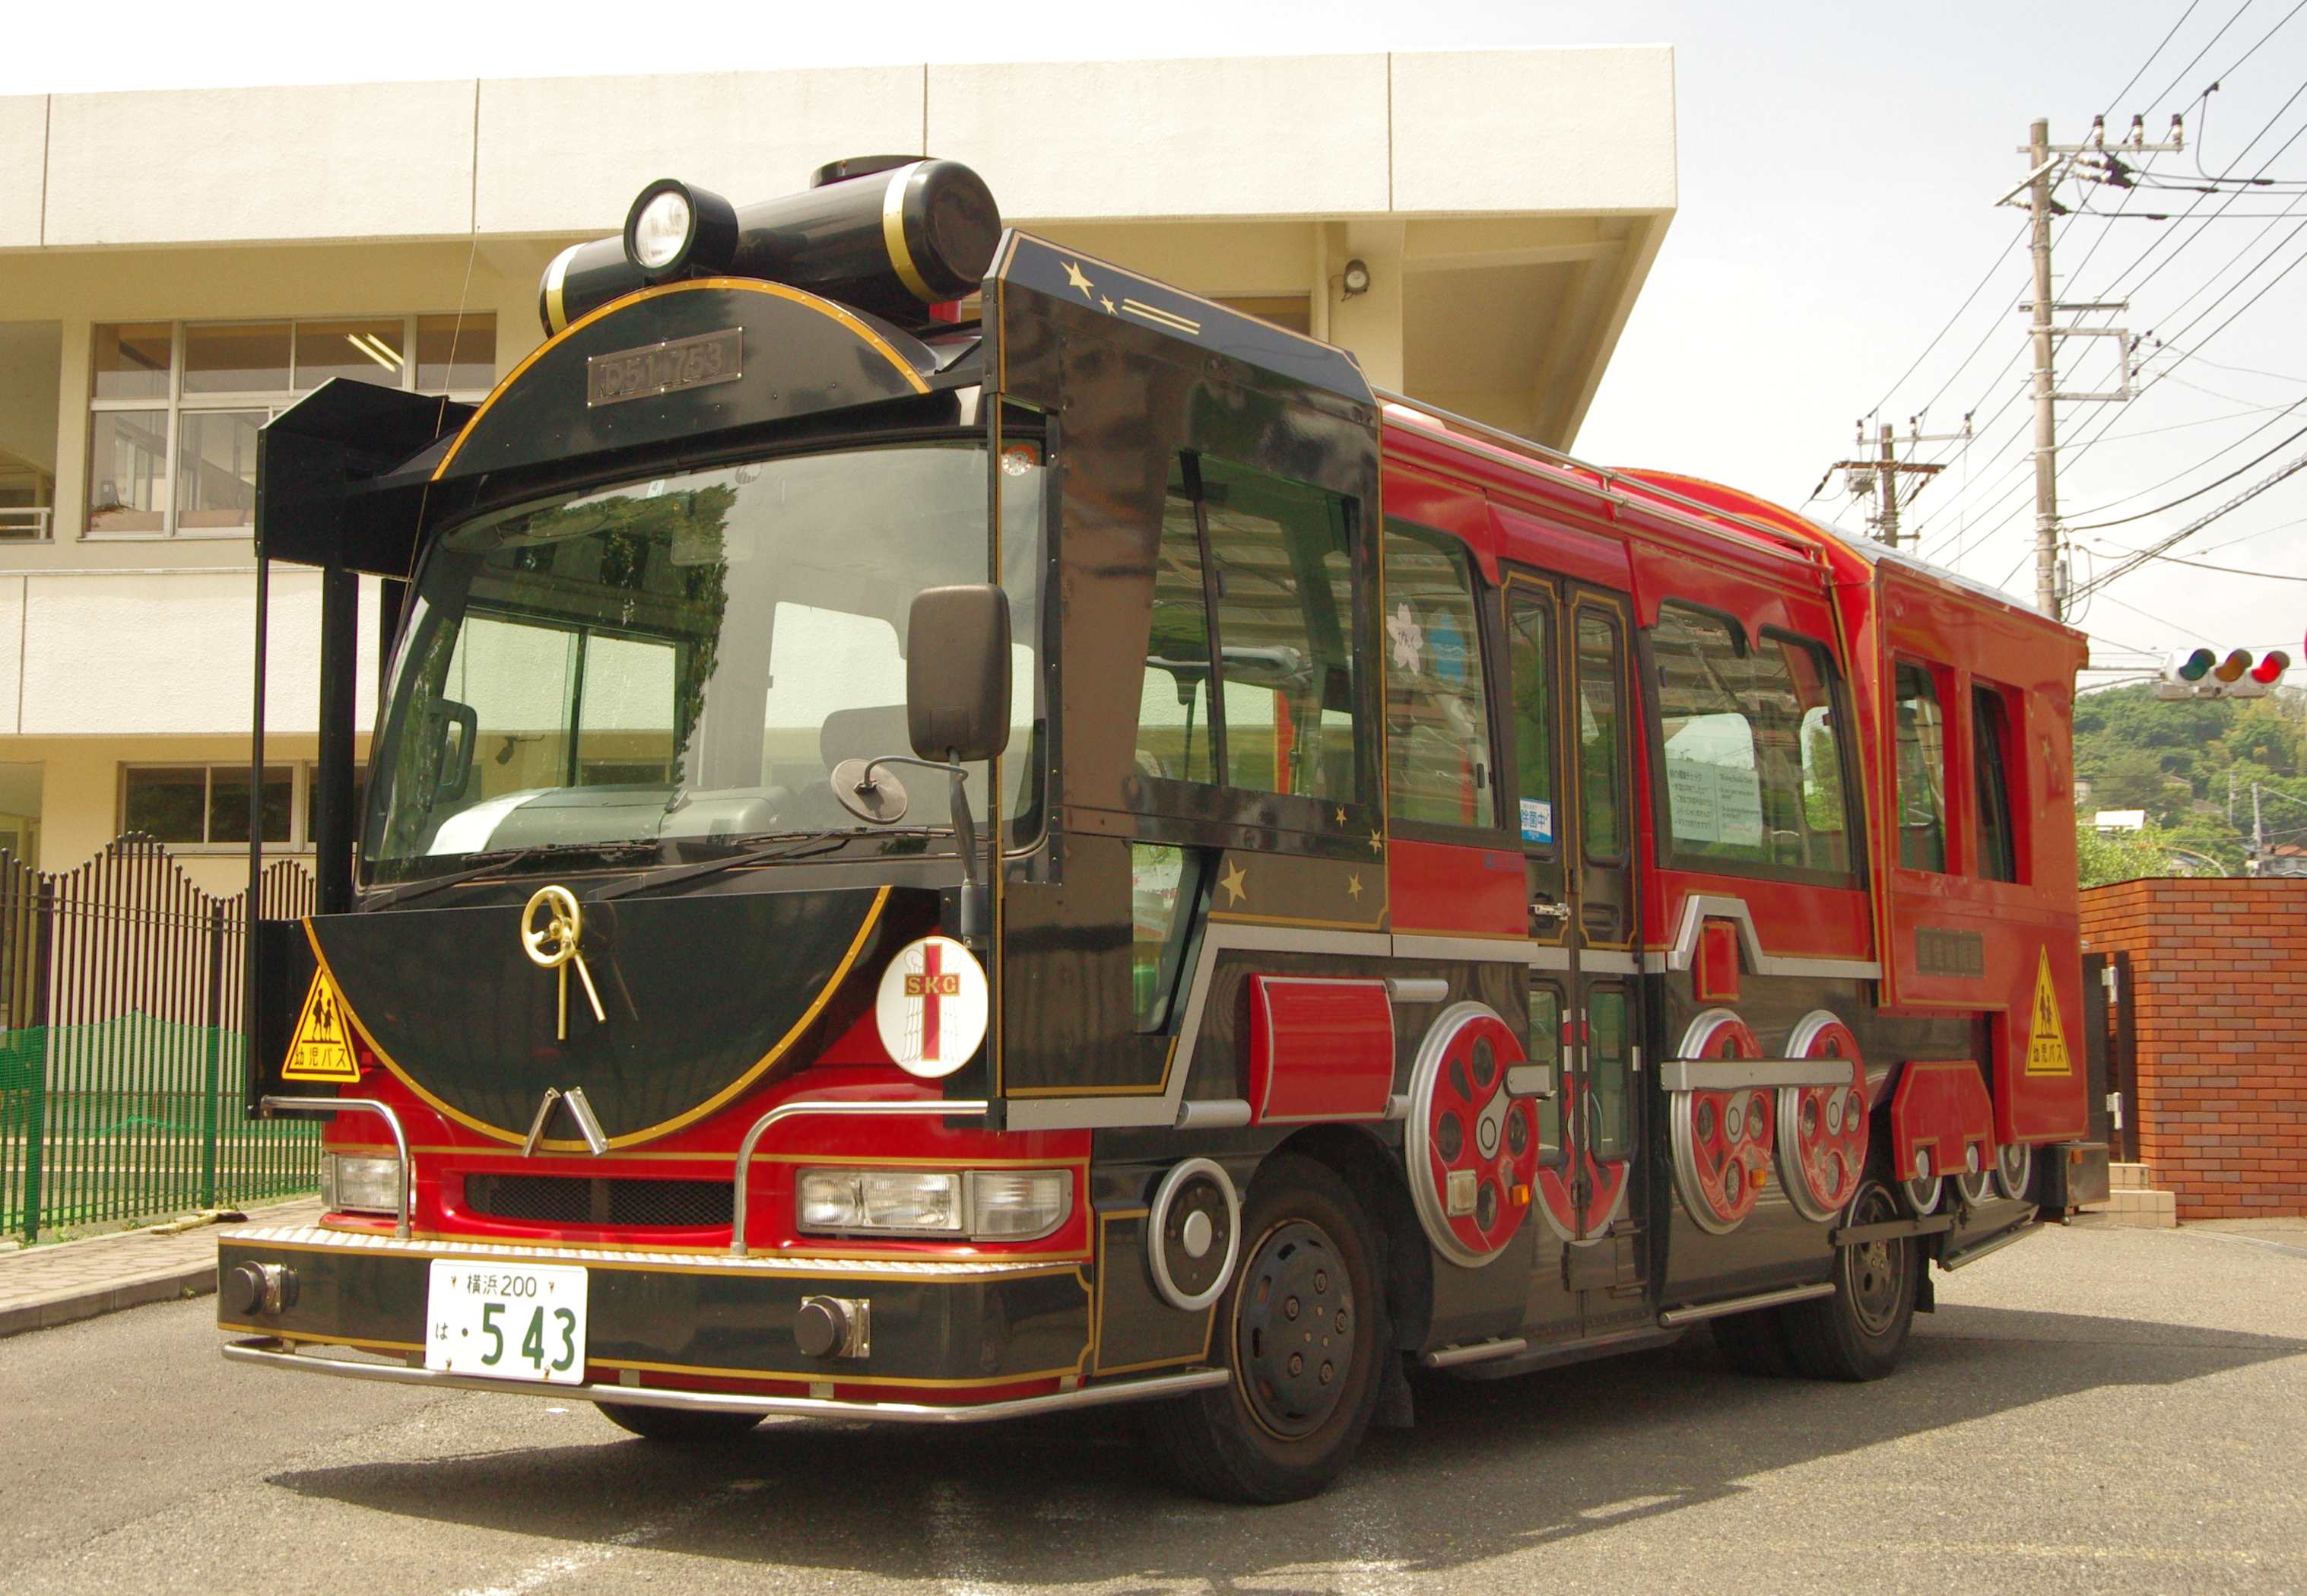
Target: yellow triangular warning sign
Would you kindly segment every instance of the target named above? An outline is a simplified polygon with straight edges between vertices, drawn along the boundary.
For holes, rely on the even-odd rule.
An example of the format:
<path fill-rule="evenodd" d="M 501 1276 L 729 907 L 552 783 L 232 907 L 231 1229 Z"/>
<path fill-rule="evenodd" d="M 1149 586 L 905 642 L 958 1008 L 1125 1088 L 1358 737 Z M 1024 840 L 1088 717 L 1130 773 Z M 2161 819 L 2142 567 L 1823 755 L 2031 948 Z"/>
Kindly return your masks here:
<path fill-rule="evenodd" d="M 290 1043 L 281 1076 L 287 1080 L 346 1083 L 357 1083 L 360 1074 L 349 1042 L 339 995 L 325 972 L 316 972 Z"/>
<path fill-rule="evenodd" d="M 2071 1064 L 2051 974 L 2046 948 L 2039 955 L 2038 974 L 2034 995 L 2032 1028 L 2028 1048 L 2026 1073 L 2029 1075 L 2071 1075 Z"/>

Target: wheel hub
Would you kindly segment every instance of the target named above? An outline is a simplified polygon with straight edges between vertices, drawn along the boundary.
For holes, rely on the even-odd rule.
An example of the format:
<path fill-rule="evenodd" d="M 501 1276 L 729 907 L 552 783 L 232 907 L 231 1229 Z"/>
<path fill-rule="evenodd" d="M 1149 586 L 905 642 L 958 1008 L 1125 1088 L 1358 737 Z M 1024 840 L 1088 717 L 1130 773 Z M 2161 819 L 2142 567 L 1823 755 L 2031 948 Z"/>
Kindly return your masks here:
<path fill-rule="evenodd" d="M 1303 1436 L 1319 1427 L 1334 1410 L 1350 1382 L 1355 1338 L 1355 1305 L 1346 1268 L 1327 1235 L 1316 1224 L 1293 1220 L 1276 1228 L 1261 1242 L 1242 1276 L 1238 1320 L 1237 1360 L 1248 1402 L 1260 1423 L 1285 1438 Z"/>
<path fill-rule="evenodd" d="M 1879 1240 L 1844 1249 L 1845 1286 L 1853 1314 L 1869 1335 L 1885 1334 L 1895 1320 L 1904 1288 L 1904 1276 L 1912 1255 L 1910 1248 L 1900 1241 Z M 1875 1186 L 1863 1192 L 1854 1204 L 1848 1223 L 1856 1227 L 1898 1219 L 1896 1206 L 1884 1189 Z"/>

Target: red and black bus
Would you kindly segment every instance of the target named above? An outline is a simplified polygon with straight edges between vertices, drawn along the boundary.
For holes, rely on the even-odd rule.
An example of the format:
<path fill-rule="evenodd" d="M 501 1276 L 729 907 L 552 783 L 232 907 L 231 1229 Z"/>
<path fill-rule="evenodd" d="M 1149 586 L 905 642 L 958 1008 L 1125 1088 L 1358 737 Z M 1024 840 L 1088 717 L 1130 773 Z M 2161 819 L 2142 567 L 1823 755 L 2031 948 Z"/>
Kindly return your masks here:
<path fill-rule="evenodd" d="M 1851 1380 L 1889 1372 L 1940 1267 L 1958 1267 L 2093 1196 L 2105 1151 L 2088 1143 L 2069 770 L 2077 634 L 1998 595 L 1710 482 L 1598 468 L 1368 385 L 1350 354 L 1014 229 L 965 167 L 910 159 L 836 164 L 804 194 L 743 208 L 670 179 L 642 192 L 622 235 L 565 252 L 540 288 L 547 339 L 476 408 L 337 382 L 279 416 L 262 440 L 258 550 L 324 574 L 319 913 L 253 938 L 252 1112 L 325 1118 L 322 1223 L 227 1233 L 219 1257 L 227 1356 L 281 1369 L 579 1398 L 655 1440 L 725 1438 L 770 1414 L 951 1422 L 1136 1400 L 1182 1479 L 1219 1497 L 1279 1501 L 1320 1489 L 1373 1422 L 1408 1422 L 1417 1365 L 1485 1378 L 1671 1341 L 1702 1321 L 1740 1365 Z M 353 665 L 364 623 L 386 639 L 386 680 L 356 804 Z"/>

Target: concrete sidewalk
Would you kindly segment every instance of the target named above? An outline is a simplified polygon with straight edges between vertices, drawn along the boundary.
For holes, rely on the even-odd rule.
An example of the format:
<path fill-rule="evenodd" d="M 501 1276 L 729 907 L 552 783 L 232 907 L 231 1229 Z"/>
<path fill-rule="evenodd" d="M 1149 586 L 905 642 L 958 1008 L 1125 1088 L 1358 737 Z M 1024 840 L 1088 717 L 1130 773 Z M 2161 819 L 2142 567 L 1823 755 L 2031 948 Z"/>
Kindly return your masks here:
<path fill-rule="evenodd" d="M 206 1223 L 172 1234 L 148 1228 L 0 1253 L 0 1339 L 147 1303 L 206 1294 L 214 1291 L 219 1224 Z M 317 1222 L 321 1210 L 318 1197 L 245 1209 L 249 1223 L 292 1224 Z"/>

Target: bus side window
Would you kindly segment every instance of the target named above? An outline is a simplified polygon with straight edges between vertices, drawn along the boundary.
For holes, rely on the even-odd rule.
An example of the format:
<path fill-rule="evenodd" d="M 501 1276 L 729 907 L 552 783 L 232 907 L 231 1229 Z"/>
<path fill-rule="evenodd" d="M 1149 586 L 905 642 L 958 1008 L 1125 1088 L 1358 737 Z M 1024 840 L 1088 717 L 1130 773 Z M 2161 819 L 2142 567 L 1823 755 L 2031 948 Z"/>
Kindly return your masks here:
<path fill-rule="evenodd" d="M 1385 543 L 1385 579 L 1389 813 L 1395 819 L 1489 828 L 1497 824 L 1486 692 L 1471 575 L 1465 550 L 1443 536 L 1390 521 Z"/>
<path fill-rule="evenodd" d="M 1527 1053 L 1530 1063 L 1546 1068 L 1552 1090 L 1536 1103 L 1541 1163 L 1551 1165 L 1560 1163 L 1563 1154 L 1562 1102 L 1565 1090 L 1561 1042 L 1563 999 L 1560 989 L 1551 984 L 1532 984 L 1526 994 L 1529 1036 Z"/>
<path fill-rule="evenodd" d="M 1344 500 L 1312 486 L 1205 457 L 1180 457 L 1172 470 L 1155 565 L 1153 615 L 1141 699 L 1136 759 L 1140 773 L 1159 779 L 1222 784 L 1250 791 L 1364 802 L 1370 796 L 1357 790 L 1361 729 L 1354 711 L 1357 674 L 1352 534 Z"/>
<path fill-rule="evenodd" d="M 1157 1033 L 1165 1029 L 1187 929 L 1193 916 L 1179 913 L 1196 895 L 1199 882 L 1198 856 L 1177 846 L 1138 843 L 1132 845 L 1132 987 L 1136 1027 L 1139 1033 Z"/>
<path fill-rule="evenodd" d="M 1934 671 L 1924 665 L 1902 661 L 1896 665 L 1894 681 L 1898 811 L 1900 866 L 1911 870 L 1943 872 L 1946 869 L 1943 719 Z"/>
<path fill-rule="evenodd" d="M 1215 727 L 1210 692 L 1209 626 L 1198 521 L 1180 463 L 1173 463 L 1155 565 L 1152 626 L 1142 689 L 1136 760 L 1142 774 L 1161 778 L 1205 783 L 1214 780 Z"/>
<path fill-rule="evenodd" d="M 1632 1155 L 1630 1092 L 1631 1060 L 1627 995 L 1624 986 L 1614 984 L 1593 986 L 1586 997 L 1589 1043 L 1586 1087 L 1591 1102 L 1584 1124 L 1590 1154 L 1598 1160 L 1623 1159 Z"/>
<path fill-rule="evenodd" d="M 1583 854 L 1589 861 L 1606 862 L 1623 857 L 1626 850 L 1621 818 L 1624 786 L 1620 771 L 1620 662 L 1623 645 L 1617 622 L 1600 614 L 1582 608 L 1577 616 L 1575 665 L 1582 806 L 1579 827 Z"/>
<path fill-rule="evenodd" d="M 1527 850 L 1551 850 L 1557 840 L 1553 783 L 1553 723 L 1557 704 L 1550 680 L 1552 594 L 1518 583 L 1508 589 L 1507 615 L 1509 684 L 1520 834 Z"/>
<path fill-rule="evenodd" d="M 2010 791 L 2008 751 L 2011 745 L 2008 699 L 2003 689 L 1985 683 L 1975 683 L 1972 690 L 1974 757 L 1978 836 L 1978 872 L 1985 879 L 2016 883 L 2020 879 L 2014 817 Z"/>

